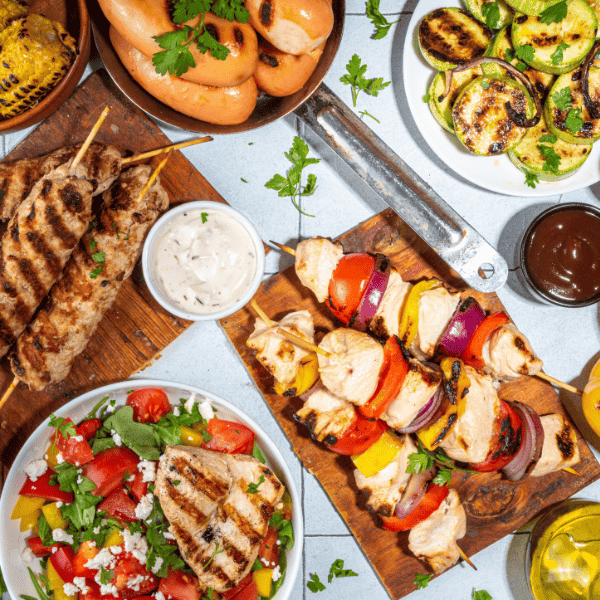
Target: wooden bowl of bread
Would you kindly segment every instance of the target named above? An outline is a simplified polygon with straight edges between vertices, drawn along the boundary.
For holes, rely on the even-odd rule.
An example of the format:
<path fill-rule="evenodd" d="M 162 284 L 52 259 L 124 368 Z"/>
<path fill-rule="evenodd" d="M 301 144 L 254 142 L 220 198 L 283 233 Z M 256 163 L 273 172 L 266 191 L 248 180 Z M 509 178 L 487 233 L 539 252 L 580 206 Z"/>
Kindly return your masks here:
<path fill-rule="evenodd" d="M 90 19 L 85 0 L 0 0 L 0 134 L 11 133 L 34 125 L 55 112 L 72 93 L 82 77 L 90 55 L 91 35 Z"/>

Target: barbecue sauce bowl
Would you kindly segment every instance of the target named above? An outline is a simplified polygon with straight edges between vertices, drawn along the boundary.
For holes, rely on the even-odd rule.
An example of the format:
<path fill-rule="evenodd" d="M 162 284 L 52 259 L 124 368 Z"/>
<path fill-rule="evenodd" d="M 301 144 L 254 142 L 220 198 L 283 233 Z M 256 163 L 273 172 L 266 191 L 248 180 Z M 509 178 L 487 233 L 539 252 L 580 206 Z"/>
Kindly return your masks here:
<path fill-rule="evenodd" d="M 524 278 L 531 292 L 543 302 L 566 307 L 584 307 L 600 301 L 600 209 L 584 203 L 568 203 L 555 206 L 543 212 L 533 220 L 522 239 L 520 251 L 520 262 Z"/>

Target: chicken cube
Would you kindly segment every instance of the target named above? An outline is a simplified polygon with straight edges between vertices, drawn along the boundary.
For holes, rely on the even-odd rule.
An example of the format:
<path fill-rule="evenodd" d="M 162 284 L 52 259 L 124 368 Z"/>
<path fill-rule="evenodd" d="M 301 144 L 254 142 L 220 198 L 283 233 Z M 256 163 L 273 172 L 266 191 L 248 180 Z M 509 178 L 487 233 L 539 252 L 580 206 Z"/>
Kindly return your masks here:
<path fill-rule="evenodd" d="M 301 283 L 313 291 L 319 302 L 324 302 L 328 296 L 329 283 L 338 262 L 343 254 L 343 248 L 339 242 L 333 242 L 326 238 L 317 237 L 300 242 L 296 248 L 295 271 Z"/>
<path fill-rule="evenodd" d="M 549 414 L 541 417 L 541 421 L 544 432 L 544 441 L 541 456 L 530 475 L 533 477 L 538 477 L 577 464 L 580 460 L 580 455 L 575 431 L 571 424 L 563 415 L 557 414 Z"/>
<path fill-rule="evenodd" d="M 406 297 L 412 288 L 412 284 L 408 282 L 403 281 L 400 275 L 396 269 L 391 268 L 388 283 L 382 299 L 369 327 L 372 332 L 379 337 L 386 338 L 394 335 L 398 335 L 401 312 Z"/>

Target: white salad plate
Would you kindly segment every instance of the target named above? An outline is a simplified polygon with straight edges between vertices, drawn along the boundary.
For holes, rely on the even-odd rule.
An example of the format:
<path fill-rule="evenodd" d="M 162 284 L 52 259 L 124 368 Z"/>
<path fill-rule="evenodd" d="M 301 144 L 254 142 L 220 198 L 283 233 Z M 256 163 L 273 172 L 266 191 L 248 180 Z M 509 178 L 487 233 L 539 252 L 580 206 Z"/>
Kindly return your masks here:
<path fill-rule="evenodd" d="M 450 7 L 466 8 L 460 0 L 421 0 L 416 7 L 408 27 L 404 48 L 403 63 L 403 71 L 404 85 L 410 110 L 418 129 L 436 155 L 449 167 L 465 179 L 487 190 L 506 195 L 528 197 L 544 197 L 570 192 L 593 185 L 600 180 L 600 144 L 595 144 L 586 162 L 572 177 L 556 182 L 539 182 L 534 189 L 525 185 L 525 175 L 514 166 L 506 154 L 490 157 L 475 156 L 466 151 L 455 137 L 444 130 L 435 120 L 427 104 L 423 99 L 436 72 L 423 58 L 418 47 L 418 26 L 424 16 L 437 8 Z"/>
<path fill-rule="evenodd" d="M 150 387 L 159 387 L 167 393 L 172 406 L 179 406 L 181 397 L 187 400 L 193 392 L 199 402 L 206 397 L 217 410 L 216 415 L 220 418 L 237 421 L 249 427 L 255 434 L 255 438 L 263 453 L 269 466 L 288 489 L 293 503 L 292 519 L 295 541 L 294 547 L 287 552 L 287 569 L 284 582 L 273 600 L 286 600 L 290 597 L 300 566 L 303 544 L 303 522 L 300 497 L 293 480 L 291 472 L 276 445 L 258 424 L 233 404 L 208 391 L 189 385 L 159 380 L 129 380 L 100 388 L 79 396 L 56 411 L 56 416 L 69 417 L 75 422 L 83 419 L 100 399 L 106 396 L 116 400 L 116 407 L 126 404 L 127 391 Z M 22 594 L 37 597 L 28 572 L 27 566 L 39 573 L 38 560 L 27 564 L 21 556 L 27 545 L 25 541 L 29 534 L 20 532 L 20 521 L 9 519 L 18 497 L 18 493 L 26 479 L 23 469 L 32 461 L 42 458 L 48 446 L 52 431 L 47 418 L 26 441 L 11 467 L 0 498 L 0 565 L 9 593 L 13 600 L 18 600 Z"/>

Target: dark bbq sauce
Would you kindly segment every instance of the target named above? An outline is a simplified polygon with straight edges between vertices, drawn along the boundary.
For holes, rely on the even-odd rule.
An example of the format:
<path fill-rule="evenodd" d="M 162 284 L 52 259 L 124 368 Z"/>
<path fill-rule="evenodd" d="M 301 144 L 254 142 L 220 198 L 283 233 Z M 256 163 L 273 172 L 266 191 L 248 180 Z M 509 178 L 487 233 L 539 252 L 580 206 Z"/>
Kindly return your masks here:
<path fill-rule="evenodd" d="M 581 302 L 592 298 L 600 293 L 600 218 L 590 212 L 579 210 L 565 210 L 554 212 L 537 224 L 530 237 L 525 257 L 528 264 L 528 272 L 534 283 L 552 297 L 562 300 Z"/>

